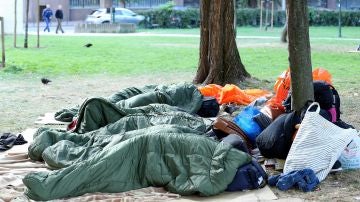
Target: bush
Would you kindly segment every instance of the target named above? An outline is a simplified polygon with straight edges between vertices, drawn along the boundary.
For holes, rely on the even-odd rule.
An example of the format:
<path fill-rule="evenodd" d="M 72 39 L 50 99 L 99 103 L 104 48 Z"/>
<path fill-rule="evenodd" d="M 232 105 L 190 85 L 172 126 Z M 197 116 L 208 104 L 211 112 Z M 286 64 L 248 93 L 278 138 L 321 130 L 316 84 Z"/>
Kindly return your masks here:
<path fill-rule="evenodd" d="M 188 28 L 199 27 L 199 23 L 200 17 L 199 9 L 194 8 L 190 8 L 183 10 L 177 10 L 173 9 L 173 6 L 165 6 L 160 8 L 144 11 L 138 11 L 138 13 L 145 16 L 145 21 L 139 25 L 148 28 L 156 27 L 167 28 Z"/>
<path fill-rule="evenodd" d="M 338 11 L 326 10 L 309 9 L 309 25 L 312 26 L 333 26 L 338 25 L 338 21 L 339 13 Z M 345 26 L 360 26 L 360 12 L 355 11 L 351 11 L 345 10 L 346 11 L 342 11 L 342 25 Z"/>
<path fill-rule="evenodd" d="M 138 11 L 139 14 L 144 15 L 146 20 L 140 25 L 148 29 L 154 26 L 164 28 L 188 28 L 199 27 L 200 17 L 200 13 L 198 8 L 190 8 L 182 10 L 175 10 L 173 6 L 171 4 L 155 9 L 143 11 Z M 331 26 L 338 25 L 338 11 L 324 10 L 318 10 L 310 8 L 309 11 L 309 26 Z M 236 22 L 238 26 L 260 26 L 260 9 L 246 8 L 236 9 L 237 17 Z M 360 12 L 352 11 L 342 11 L 342 26 L 360 26 Z M 286 19 L 286 15 L 285 11 L 274 11 L 274 20 L 273 25 L 278 27 L 284 25 Z M 263 22 L 265 25 L 265 15 L 266 13 L 263 9 Z M 269 10 L 268 18 L 270 22 L 271 12 Z"/>

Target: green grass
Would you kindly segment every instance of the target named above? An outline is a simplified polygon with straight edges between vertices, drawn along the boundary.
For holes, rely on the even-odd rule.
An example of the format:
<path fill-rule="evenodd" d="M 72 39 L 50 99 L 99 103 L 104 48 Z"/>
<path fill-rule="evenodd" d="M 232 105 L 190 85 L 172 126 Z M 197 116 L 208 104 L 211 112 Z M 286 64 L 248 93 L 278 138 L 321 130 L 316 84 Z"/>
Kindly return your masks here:
<path fill-rule="evenodd" d="M 275 27 L 266 31 L 264 30 L 260 30 L 259 27 L 237 27 L 237 36 L 260 36 L 279 37 L 283 29 L 282 27 Z M 330 27 L 310 27 L 309 31 L 310 37 L 314 37 L 318 38 L 321 37 L 325 37 L 338 38 L 338 34 L 339 30 L 335 25 Z M 200 32 L 198 28 L 192 29 L 141 29 L 137 31 L 140 32 L 159 33 L 166 34 L 171 34 L 175 33 L 182 34 L 199 34 Z M 360 38 L 360 27 L 342 27 L 342 38 Z"/>
<path fill-rule="evenodd" d="M 50 74 L 89 74 L 100 73 L 123 74 L 142 74 L 156 71 L 161 72 L 175 70 L 183 71 L 196 67 L 197 49 L 193 47 L 173 47 L 172 44 L 189 44 L 193 46 L 198 44 L 198 39 L 183 39 L 179 42 L 173 38 L 145 37 L 64 37 L 45 36 L 41 38 L 41 44 L 42 48 L 39 49 L 32 47 L 27 50 L 22 48 L 12 48 L 7 43 L 7 63 L 23 69 L 25 73 Z M 90 48 L 85 48 L 83 45 L 90 42 L 94 45 Z M 29 44 L 35 44 L 35 41 L 31 40 Z M 10 36 L 6 41 L 11 41 Z"/>
<path fill-rule="evenodd" d="M 6 54 L 7 68 L 0 72 L 0 76 L 4 78 L 10 73 L 21 76 L 25 75 L 52 76 L 108 74 L 117 75 L 138 75 L 164 73 L 196 72 L 199 54 L 199 37 L 166 37 L 160 36 L 144 37 L 122 36 L 121 37 L 79 36 L 41 36 L 41 49 L 34 48 L 36 36 L 30 36 L 30 49 L 12 48 L 12 36 L 6 36 Z M 348 27 L 343 29 L 343 33 L 349 39 L 326 38 L 330 37 L 336 37 L 336 27 L 311 27 L 312 64 L 314 68 L 320 66 L 329 70 L 333 75 L 335 82 L 344 83 L 357 83 L 360 73 L 360 54 L 347 52 L 353 50 L 360 44 L 360 28 Z M 237 40 L 242 61 L 252 76 L 262 79 L 273 80 L 285 69 L 289 66 L 288 59 L 287 44 L 280 43 L 278 38 L 253 39 L 249 38 L 239 38 Z M 238 34 L 243 33 L 249 36 L 279 36 L 281 29 L 277 28 L 270 32 L 260 32 L 254 28 L 239 28 Z M 199 30 L 146 30 L 155 33 L 169 33 L 196 34 Z M 94 45 L 90 49 L 82 46 L 90 42 Z M 19 36 L 18 43 L 22 43 L 23 39 Z"/>

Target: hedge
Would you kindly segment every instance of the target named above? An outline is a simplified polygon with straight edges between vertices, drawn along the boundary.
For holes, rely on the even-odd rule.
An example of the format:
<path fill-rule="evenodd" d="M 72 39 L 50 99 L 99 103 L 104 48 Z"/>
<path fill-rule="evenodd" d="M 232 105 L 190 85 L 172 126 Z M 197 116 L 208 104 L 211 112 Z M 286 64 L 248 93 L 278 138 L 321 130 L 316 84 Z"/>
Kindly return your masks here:
<path fill-rule="evenodd" d="M 170 7 L 165 7 L 161 8 L 149 10 L 138 11 L 139 14 L 144 15 L 146 20 L 139 25 L 141 26 L 149 28 L 155 27 L 168 28 L 186 28 L 199 27 L 200 15 L 199 9 L 195 8 L 191 8 L 184 10 L 175 10 Z M 338 11 L 324 10 L 318 10 L 309 8 L 309 26 L 331 26 L 338 25 Z M 241 9 L 237 9 L 237 22 L 236 20 L 237 26 L 260 26 L 260 9 L 244 8 Z M 342 11 L 342 26 L 360 26 L 360 12 L 354 11 Z M 283 26 L 285 22 L 285 11 L 274 11 L 274 26 Z M 263 24 L 265 20 L 265 12 L 263 9 Z M 270 21 L 271 16 L 270 11 L 268 15 Z"/>

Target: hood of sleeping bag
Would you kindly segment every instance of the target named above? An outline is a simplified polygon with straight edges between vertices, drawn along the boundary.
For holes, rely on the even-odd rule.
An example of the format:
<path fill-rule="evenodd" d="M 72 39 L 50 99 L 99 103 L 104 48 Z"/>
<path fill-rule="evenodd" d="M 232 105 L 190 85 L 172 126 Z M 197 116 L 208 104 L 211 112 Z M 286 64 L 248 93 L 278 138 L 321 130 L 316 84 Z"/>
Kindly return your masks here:
<path fill-rule="evenodd" d="M 202 101 L 203 101 L 201 106 L 197 114 L 198 115 L 202 117 L 216 117 L 219 111 L 219 104 L 216 99 L 215 97 L 208 96 L 204 96 Z"/>
<path fill-rule="evenodd" d="M 292 143 L 292 137 L 294 133 L 295 129 L 295 125 L 300 123 L 300 117 L 294 112 L 290 113 L 286 113 L 281 115 L 277 118 L 266 128 L 258 135 L 256 139 L 256 143 L 260 152 L 264 157 L 269 158 L 273 158 L 286 159 Z"/>

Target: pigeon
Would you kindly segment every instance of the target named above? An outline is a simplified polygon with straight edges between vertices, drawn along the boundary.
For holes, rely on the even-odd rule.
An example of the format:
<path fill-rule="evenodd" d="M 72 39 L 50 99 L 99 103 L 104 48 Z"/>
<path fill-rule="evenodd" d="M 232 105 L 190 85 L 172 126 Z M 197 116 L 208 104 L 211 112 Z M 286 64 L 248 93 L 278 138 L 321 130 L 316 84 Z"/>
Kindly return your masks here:
<path fill-rule="evenodd" d="M 41 82 L 45 85 L 46 85 L 50 82 L 52 81 L 46 78 L 41 78 Z"/>
<path fill-rule="evenodd" d="M 94 44 L 89 43 L 87 44 L 86 44 L 83 46 L 88 48 L 92 46 Z"/>

